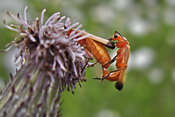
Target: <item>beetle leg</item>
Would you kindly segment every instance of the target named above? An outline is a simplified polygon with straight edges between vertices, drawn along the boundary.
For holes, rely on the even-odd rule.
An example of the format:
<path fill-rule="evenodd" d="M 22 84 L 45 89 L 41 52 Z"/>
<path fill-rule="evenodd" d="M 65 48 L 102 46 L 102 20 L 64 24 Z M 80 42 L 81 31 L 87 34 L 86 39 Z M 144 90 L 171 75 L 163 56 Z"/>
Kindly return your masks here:
<path fill-rule="evenodd" d="M 104 66 L 108 64 L 112 64 L 116 59 L 116 57 L 119 55 L 115 55 L 117 56 L 113 56 L 115 57 L 109 62 L 105 64 L 104 65 Z"/>
<path fill-rule="evenodd" d="M 109 72 L 105 77 L 99 78 L 95 77 L 97 78 L 93 78 L 95 79 L 103 81 L 105 79 L 111 74 Z"/>
<path fill-rule="evenodd" d="M 85 69 L 88 64 L 89 60 L 89 59 L 88 59 L 85 64 L 82 70 L 81 69 L 81 74 Z"/>
<path fill-rule="evenodd" d="M 112 73 L 122 70 L 126 69 L 128 67 L 126 66 L 125 66 L 121 68 L 110 72 L 109 74 Z"/>
<path fill-rule="evenodd" d="M 117 81 L 118 79 L 119 74 L 120 76 L 120 71 L 125 69 L 127 68 L 120 68 L 122 69 L 118 69 L 110 72 L 105 76 L 101 78 L 93 78 L 95 79 L 104 81 L 102 80 L 107 79 L 111 81 Z"/>
<path fill-rule="evenodd" d="M 101 78 L 93 78 L 95 79 L 104 81 L 102 80 L 106 79 L 110 79 L 112 77 L 110 75 L 114 72 L 118 73 L 116 72 L 121 70 L 122 69 L 117 69 L 119 70 L 112 71 L 105 76 Z"/>
<path fill-rule="evenodd" d="M 99 62 L 97 62 L 97 61 L 93 63 L 89 63 L 88 62 L 87 67 L 92 67 Z"/>
<path fill-rule="evenodd" d="M 97 61 L 93 63 L 89 63 L 89 61 L 92 59 L 88 59 L 85 64 L 81 72 L 83 72 L 84 71 L 86 67 L 92 67 L 99 62 L 97 62 Z"/>

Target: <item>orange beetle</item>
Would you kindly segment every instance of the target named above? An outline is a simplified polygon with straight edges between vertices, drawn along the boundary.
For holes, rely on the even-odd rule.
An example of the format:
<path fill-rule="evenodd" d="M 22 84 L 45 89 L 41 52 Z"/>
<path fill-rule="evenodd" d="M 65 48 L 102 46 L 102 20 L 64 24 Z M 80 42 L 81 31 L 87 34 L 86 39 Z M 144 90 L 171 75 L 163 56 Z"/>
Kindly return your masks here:
<path fill-rule="evenodd" d="M 115 35 L 108 40 L 92 35 L 91 36 L 84 39 L 78 41 L 78 43 L 82 46 L 84 46 L 86 51 L 89 56 L 90 59 L 92 54 L 95 59 L 96 59 L 98 63 L 102 64 L 102 68 L 103 72 L 102 78 L 93 78 L 95 79 L 102 80 L 106 79 L 110 81 L 117 81 L 117 83 L 115 85 L 116 89 L 121 90 L 122 90 L 125 78 L 125 75 L 128 61 L 130 49 L 129 43 L 126 38 L 125 38 L 119 34 L 120 33 L 116 31 L 114 34 Z M 115 46 L 120 49 L 117 51 L 117 55 L 111 60 L 109 54 L 105 48 L 104 45 L 111 49 L 115 48 Z M 116 70 L 109 72 L 108 67 L 111 66 L 109 65 L 115 61 L 116 59 L 116 66 L 117 70 Z M 68 36 L 73 30 L 73 28 L 67 32 Z M 81 34 L 83 35 L 87 35 L 90 33 L 85 32 Z M 116 44 L 114 46 L 114 42 L 110 42 L 112 41 L 116 41 L 117 40 Z M 96 63 L 92 64 L 93 65 Z M 78 32 L 80 32 L 79 30 Z"/>
<path fill-rule="evenodd" d="M 94 79 L 102 80 L 106 79 L 110 81 L 117 81 L 117 83 L 115 85 L 116 89 L 121 90 L 122 90 L 124 83 L 126 71 L 128 61 L 129 57 L 130 49 L 129 43 L 126 38 L 122 37 L 124 36 L 121 36 L 119 32 L 115 31 L 114 36 L 109 39 L 115 41 L 117 40 L 116 45 L 117 48 L 119 48 L 118 52 L 117 50 L 117 55 L 113 58 L 111 62 L 114 62 L 116 59 L 116 68 L 118 69 L 110 72 L 109 71 L 104 69 L 103 75 L 102 78 L 96 78 Z"/>
<path fill-rule="evenodd" d="M 89 56 L 89 58 L 92 58 L 91 55 L 96 59 L 98 63 L 102 64 L 102 66 L 103 72 L 107 71 L 109 66 L 110 66 L 111 59 L 109 54 L 104 46 L 104 45 L 107 46 L 107 47 L 112 49 L 115 48 L 114 42 L 110 42 L 110 41 L 94 35 L 92 35 L 84 39 L 78 41 L 78 42 L 81 46 L 85 47 L 86 52 Z M 72 29 L 68 31 L 67 34 L 70 35 L 70 33 L 74 30 Z M 81 34 L 83 35 L 87 35 L 90 33 L 85 32 L 83 33 Z M 89 66 L 95 65 L 93 64 L 97 64 L 95 63 L 90 65 Z M 78 32 L 80 32 L 79 30 Z"/>

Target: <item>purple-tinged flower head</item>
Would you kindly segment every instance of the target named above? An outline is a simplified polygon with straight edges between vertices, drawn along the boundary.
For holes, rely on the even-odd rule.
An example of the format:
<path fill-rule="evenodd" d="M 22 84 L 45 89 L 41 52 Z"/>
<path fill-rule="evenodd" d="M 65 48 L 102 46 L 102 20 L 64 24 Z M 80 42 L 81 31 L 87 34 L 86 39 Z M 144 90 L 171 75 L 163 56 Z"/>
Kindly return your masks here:
<path fill-rule="evenodd" d="M 81 81 L 85 81 L 84 74 L 85 66 L 86 68 L 87 55 L 83 48 L 78 43 L 78 41 L 86 38 L 91 35 L 87 35 L 81 36 L 85 31 L 80 31 L 81 25 L 78 23 L 71 24 L 70 19 L 63 16 L 61 17 L 59 12 L 55 13 L 44 23 L 44 14 L 46 10 L 44 9 L 41 14 L 41 18 L 36 18 L 36 20 L 31 23 L 27 20 L 27 16 L 26 13 L 27 7 L 25 7 L 24 12 L 24 18 L 22 19 L 19 15 L 15 16 L 8 12 L 8 15 L 21 25 L 18 25 L 11 24 L 10 26 L 5 24 L 7 28 L 16 32 L 17 32 L 17 35 L 6 50 L 7 52 L 11 47 L 15 46 L 17 47 L 16 54 L 16 60 L 20 59 L 21 61 L 22 67 L 19 69 L 14 77 L 11 75 L 11 81 L 9 85 L 1 92 L 0 99 L 0 115 L 7 116 L 5 115 L 12 116 L 53 116 L 58 115 L 59 111 L 58 109 L 59 105 L 59 101 L 61 92 L 66 88 L 69 90 L 71 88 L 72 93 L 77 82 L 80 84 Z M 68 32 L 73 29 L 70 34 L 68 36 Z M 65 19 L 65 22 L 62 21 Z"/>
<path fill-rule="evenodd" d="M 66 87 L 72 87 L 72 92 L 76 82 L 81 80 L 84 81 L 84 71 L 82 71 L 85 65 L 86 58 L 86 54 L 83 47 L 80 46 L 77 42 L 77 41 L 85 38 L 89 36 L 90 35 L 80 36 L 83 32 L 84 31 L 77 31 L 83 26 L 78 24 L 80 23 L 75 23 L 71 25 L 70 18 L 65 19 L 67 20 L 63 24 L 63 20 L 67 17 L 63 16 L 61 17 L 59 12 L 54 13 L 44 24 L 44 14 L 46 10 L 44 9 L 41 14 L 41 18 L 36 18 L 36 20 L 31 24 L 28 22 L 26 13 L 27 7 L 24 10 L 24 19 L 20 18 L 19 14 L 17 14 L 17 17 L 8 12 L 9 16 L 10 16 L 17 22 L 21 24 L 20 26 L 14 25 L 9 25 L 11 26 L 5 25 L 5 26 L 10 29 L 17 32 L 18 36 L 10 43 L 10 45 L 14 45 L 17 47 L 16 60 L 22 57 L 21 62 L 25 61 L 25 64 L 36 64 L 40 61 L 42 61 L 43 62 L 39 69 L 43 70 L 52 80 L 61 80 L 61 81 L 65 86 Z M 70 35 L 66 35 L 68 31 L 74 28 Z"/>

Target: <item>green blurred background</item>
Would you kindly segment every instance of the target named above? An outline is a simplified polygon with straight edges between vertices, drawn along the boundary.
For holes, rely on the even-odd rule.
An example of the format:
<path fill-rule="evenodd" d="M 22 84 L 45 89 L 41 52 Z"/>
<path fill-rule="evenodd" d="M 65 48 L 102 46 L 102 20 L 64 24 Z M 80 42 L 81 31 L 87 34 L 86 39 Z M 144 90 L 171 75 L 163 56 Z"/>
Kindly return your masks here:
<path fill-rule="evenodd" d="M 61 101 L 63 101 L 61 108 L 63 117 L 149 117 L 175 117 L 175 39 L 175 0 L 24 0 L 0 0 L 0 50 L 5 49 L 5 45 L 9 42 L 13 40 L 13 36 L 14 32 L 10 31 L 4 27 L 3 20 L 5 20 L 9 25 L 12 21 L 5 12 L 10 10 L 13 14 L 20 13 L 23 17 L 23 10 L 26 5 L 29 6 L 28 13 L 28 19 L 31 21 L 40 16 L 42 9 L 46 8 L 47 10 L 45 19 L 55 12 L 60 11 L 62 15 L 70 17 L 72 23 L 79 22 L 83 25 L 82 29 L 84 29 L 88 32 L 103 37 L 107 39 L 114 34 L 115 30 L 119 31 L 122 35 L 126 37 L 130 43 L 131 49 L 129 63 L 124 88 L 122 91 L 117 91 L 114 87 L 115 82 L 93 80 L 92 77 L 100 77 L 101 73 L 101 65 L 95 65 L 94 67 L 86 69 L 86 78 L 88 79 L 86 83 L 82 83 L 82 88 L 80 88 L 78 84 L 75 90 L 75 95 L 67 91 L 62 93 Z M 0 86 L 4 88 L 4 80 L 9 81 L 9 74 L 10 72 L 14 74 L 15 70 L 15 65 L 13 64 L 14 50 L 4 53 L 0 53 Z M 115 56 L 117 50 L 110 50 L 111 57 Z M 114 65 L 109 70 L 115 70 Z"/>

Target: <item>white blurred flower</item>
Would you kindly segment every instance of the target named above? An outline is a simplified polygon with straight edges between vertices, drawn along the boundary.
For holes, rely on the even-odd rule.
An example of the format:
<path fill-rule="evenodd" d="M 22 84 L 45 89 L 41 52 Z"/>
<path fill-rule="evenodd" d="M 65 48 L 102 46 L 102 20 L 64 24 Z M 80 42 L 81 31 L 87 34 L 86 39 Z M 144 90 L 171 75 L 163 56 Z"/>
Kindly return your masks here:
<path fill-rule="evenodd" d="M 116 113 L 115 111 L 115 113 L 109 110 L 102 110 L 97 114 L 98 115 L 94 117 L 120 117 L 119 113 Z"/>
<path fill-rule="evenodd" d="M 112 10 L 110 6 L 103 5 L 100 5 L 96 6 L 96 7 L 92 9 L 91 14 L 92 12 L 91 16 L 93 20 L 94 19 L 96 21 L 100 22 L 104 24 L 108 24 L 111 22 L 109 21 L 113 21 L 111 20 L 115 18 L 115 14 L 113 10 Z"/>
<path fill-rule="evenodd" d="M 165 0 L 165 2 L 171 6 L 175 6 L 175 0 Z"/>
<path fill-rule="evenodd" d="M 175 8 L 167 7 L 169 8 L 166 8 L 163 12 L 164 17 L 163 15 L 163 17 L 165 22 L 170 25 L 174 25 L 173 26 L 175 25 Z"/>
<path fill-rule="evenodd" d="M 149 26 L 148 22 L 144 20 L 133 16 L 132 20 L 131 18 L 128 25 L 129 31 L 136 35 L 142 35 L 146 34 L 149 30 L 150 27 Z"/>
<path fill-rule="evenodd" d="M 111 4 L 112 3 L 111 5 L 115 7 L 117 9 L 123 10 L 127 10 L 131 5 L 132 7 L 132 1 L 130 0 L 112 0 Z"/>
<path fill-rule="evenodd" d="M 164 75 L 164 70 L 160 68 L 153 68 L 153 70 L 152 68 L 148 74 L 148 77 L 151 82 L 154 83 L 158 83 L 162 82 Z"/>
<path fill-rule="evenodd" d="M 128 65 L 130 70 L 130 68 L 141 69 L 141 70 L 145 69 L 150 66 L 154 59 L 154 55 L 155 55 L 153 50 L 149 48 L 145 47 L 141 48 L 140 49 L 135 51 L 136 52 L 131 52 Z"/>

